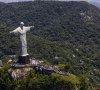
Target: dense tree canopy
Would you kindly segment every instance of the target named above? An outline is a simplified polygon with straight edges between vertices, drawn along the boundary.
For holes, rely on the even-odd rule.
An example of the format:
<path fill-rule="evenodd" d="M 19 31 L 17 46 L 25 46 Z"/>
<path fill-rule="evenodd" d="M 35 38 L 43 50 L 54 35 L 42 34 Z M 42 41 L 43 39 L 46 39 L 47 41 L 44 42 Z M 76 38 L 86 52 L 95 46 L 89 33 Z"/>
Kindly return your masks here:
<path fill-rule="evenodd" d="M 69 76 L 65 76 L 53 73 L 50 75 L 40 74 L 34 71 L 34 70 L 30 72 L 27 76 L 22 79 L 14 81 L 10 79 L 9 75 L 7 71 L 9 68 L 9 66 L 7 65 L 5 66 L 1 69 L 0 70 L 0 90 L 59 90 L 63 89 L 64 90 L 76 90 L 74 89 L 83 90 L 89 90 L 87 89 L 93 90 L 87 79 L 87 78 L 82 75 L 74 76 L 76 75 L 70 74 Z"/>
<path fill-rule="evenodd" d="M 30 31 L 27 35 L 28 47 L 28 51 L 31 56 L 32 57 L 41 59 L 43 58 L 49 61 L 53 64 L 63 64 L 70 65 L 70 72 L 73 73 L 82 73 L 88 77 L 90 81 L 90 82 L 98 84 L 100 81 L 99 77 L 100 75 L 100 69 L 99 71 L 100 65 L 100 15 L 100 10 L 96 7 L 86 2 L 80 1 L 82 2 L 77 2 L 73 1 L 69 2 L 61 2 L 55 1 L 57 2 L 48 1 L 50 2 L 44 1 L 36 1 L 32 2 L 28 2 L 8 3 L 0 3 L 0 57 L 3 62 L 5 64 L 10 57 L 7 55 L 18 55 L 19 51 L 18 40 L 16 35 L 12 35 L 8 33 L 12 30 L 13 30 L 19 26 L 20 21 L 24 22 L 26 26 L 31 25 L 29 26 L 33 25 L 36 27 Z"/>

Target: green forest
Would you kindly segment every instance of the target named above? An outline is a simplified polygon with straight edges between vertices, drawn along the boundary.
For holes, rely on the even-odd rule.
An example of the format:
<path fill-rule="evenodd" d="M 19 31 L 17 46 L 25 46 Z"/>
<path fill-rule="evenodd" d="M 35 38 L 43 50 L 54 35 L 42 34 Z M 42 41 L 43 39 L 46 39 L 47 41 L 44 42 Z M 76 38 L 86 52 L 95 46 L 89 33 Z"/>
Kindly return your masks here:
<path fill-rule="evenodd" d="M 88 82 L 87 78 L 80 74 L 79 76 L 79 74 L 75 75 L 71 74 L 69 76 L 65 76 L 54 73 L 50 74 L 52 75 L 41 74 L 33 70 L 34 71 L 32 71 L 25 77 L 23 79 L 14 81 L 9 78 L 9 75 L 7 71 L 10 68 L 8 67 L 10 66 L 6 65 L 1 69 L 0 70 L 0 90 L 63 90 L 61 89 L 66 90 L 77 90 L 75 89 L 80 90 L 96 90 L 94 89 L 93 89 L 92 85 Z"/>
<path fill-rule="evenodd" d="M 100 85 L 100 33 L 100 9 L 86 2 L 82 1 L 78 2 L 74 1 L 67 2 L 53 1 L 37 1 L 37 0 L 33 2 L 28 2 L 8 3 L 0 3 L 0 58 L 2 61 L 4 65 L 5 65 L 10 58 L 9 55 L 15 55 L 17 56 L 13 59 L 17 59 L 17 57 L 19 53 L 19 47 L 18 36 L 16 35 L 10 34 L 10 30 L 11 31 L 15 29 L 19 26 L 21 21 L 25 22 L 25 26 L 33 26 L 34 24 L 34 29 L 27 33 L 28 51 L 29 55 L 30 53 L 30 58 L 45 59 L 51 63 L 52 65 L 65 64 L 69 65 L 70 66 L 70 70 L 69 72 L 75 75 L 79 75 L 82 74 L 89 79 L 89 81 L 93 86 L 98 85 Z M 10 82 L 11 82 L 7 75 L 7 71 L 2 72 L 6 74 L 4 78 L 8 78 L 7 82 L 3 81 L 1 74 L 0 75 L 0 83 L 2 80 L 3 85 L 4 85 Z M 41 88 L 42 89 L 33 89 L 36 90 L 49 90 L 45 87 L 37 86 Z M 13 84 L 11 83 L 11 86 L 16 84 L 19 85 L 22 81 L 17 81 Z M 28 90 L 26 89 L 21 89 L 23 87 L 18 86 L 20 89 L 11 89 L 14 90 Z M 37 79 L 38 75 L 38 74 L 34 74 L 34 72 L 30 73 L 32 74 L 37 76 L 33 79 Z M 43 76 L 45 79 L 45 76 L 49 80 L 48 78 L 52 78 L 52 76 L 46 76 L 40 75 Z M 74 89 L 63 89 L 66 90 L 76 90 Z M 7 88 L 3 90 L 11 90 Z M 26 82 L 24 81 L 26 83 L 28 79 L 26 79 L 25 78 Z M 31 76 L 27 76 L 27 78 L 31 77 Z M 87 90 L 85 89 L 79 89 L 82 90 Z M 37 83 L 39 83 L 38 80 Z M 51 79 L 52 80 L 55 78 Z"/>

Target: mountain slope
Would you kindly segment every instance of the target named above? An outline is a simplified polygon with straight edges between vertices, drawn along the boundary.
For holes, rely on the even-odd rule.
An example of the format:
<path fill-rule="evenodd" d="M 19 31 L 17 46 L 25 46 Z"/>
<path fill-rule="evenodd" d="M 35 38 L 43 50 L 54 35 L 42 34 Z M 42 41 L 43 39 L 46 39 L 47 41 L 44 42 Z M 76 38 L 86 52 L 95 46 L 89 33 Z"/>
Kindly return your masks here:
<path fill-rule="evenodd" d="M 2 12 L 4 13 L 0 15 L 1 18 L 1 22 L 0 23 L 6 23 L 8 27 L 9 25 L 10 27 L 9 23 L 10 25 L 13 21 L 13 23 L 19 25 L 17 24 L 21 21 L 24 21 L 26 25 L 33 24 L 36 26 L 35 30 L 33 31 L 35 35 L 41 36 L 47 39 L 55 41 L 63 40 L 69 42 L 70 44 L 70 42 L 74 44 L 78 43 L 79 44 L 100 44 L 100 40 L 98 39 L 96 39 L 100 37 L 100 30 L 99 23 L 100 15 L 99 8 L 97 11 L 96 7 L 92 7 L 89 3 L 85 2 L 71 2 L 67 3 L 61 2 L 54 2 L 56 3 L 50 2 L 41 2 L 39 3 L 35 2 L 31 2 L 27 3 L 23 2 L 23 3 L 10 4 L 6 4 L 4 8 L 3 10 L 2 8 L 1 14 Z M 4 17 L 5 19 L 6 20 L 2 20 Z M 7 19 L 10 18 L 10 20 Z"/>
<path fill-rule="evenodd" d="M 100 63 L 100 20 L 100 10 L 94 6 L 86 2 L 73 2 L 75 1 L 69 2 L 40 2 L 34 1 L 36 2 L 30 2 L 10 3 L 6 4 L 4 3 L 0 3 L 0 39 L 1 37 L 0 44 L 0 55 L 1 59 L 5 61 L 9 59 L 9 57 L 4 55 L 7 55 L 14 54 L 18 55 L 19 49 L 17 36 L 9 34 L 9 32 L 19 26 L 20 21 L 24 22 L 26 26 L 30 25 L 34 25 L 36 27 L 30 32 L 29 32 L 27 36 L 28 46 L 28 50 L 29 54 L 36 58 L 44 58 L 48 60 L 54 64 L 64 63 L 72 65 L 71 66 L 71 72 L 74 73 L 81 73 L 85 74 L 89 78 L 91 82 L 99 83 L 100 79 L 99 80 L 100 71 L 99 73 Z M 59 57 L 56 60 L 55 57 Z"/>

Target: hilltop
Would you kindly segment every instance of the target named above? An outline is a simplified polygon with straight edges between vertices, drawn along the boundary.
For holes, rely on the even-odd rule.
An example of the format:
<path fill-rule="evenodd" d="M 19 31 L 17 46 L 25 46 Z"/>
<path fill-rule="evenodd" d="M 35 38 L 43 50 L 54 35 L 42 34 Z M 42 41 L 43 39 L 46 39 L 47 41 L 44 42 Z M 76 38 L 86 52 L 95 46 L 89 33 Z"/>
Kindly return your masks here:
<path fill-rule="evenodd" d="M 69 2 L 50 2 L 42 1 L 44 2 L 36 1 L 34 2 L 28 2 L 8 3 L 0 3 L 0 18 L 1 16 L 0 23 L 0 39 L 1 37 L 0 44 L 0 56 L 2 61 L 3 59 L 3 63 L 6 63 L 9 58 L 8 55 L 18 55 L 18 48 L 19 50 L 17 36 L 9 34 L 9 32 L 13 30 L 17 27 L 19 26 L 20 20 L 24 22 L 26 26 L 31 25 L 29 26 L 33 25 L 36 27 L 27 34 L 28 47 L 28 51 L 31 56 L 31 57 L 38 58 L 44 58 L 51 62 L 53 64 L 57 64 L 64 63 L 70 65 L 71 69 L 70 70 L 71 73 L 81 73 L 88 77 L 90 82 L 96 84 L 100 82 L 99 76 L 100 74 L 99 70 L 100 66 L 100 9 L 86 2 L 80 1 L 82 2 L 77 2 L 73 1 Z"/>
<path fill-rule="evenodd" d="M 77 90 L 75 89 L 82 90 L 95 90 L 90 86 L 92 85 L 88 82 L 87 78 L 82 75 L 76 75 L 78 76 L 71 74 L 67 76 L 64 76 L 59 74 L 53 73 L 50 75 L 43 74 L 39 73 L 34 70 L 27 74 L 28 75 L 23 78 L 18 80 L 16 80 L 14 81 L 9 78 L 9 73 L 8 75 L 7 71 L 9 68 L 9 66 L 5 66 L 1 69 L 0 70 L 0 90 L 63 90 L 61 89 L 66 90 Z M 19 69 L 23 72 L 23 70 L 25 71 L 27 69 L 31 69 L 29 68 L 21 68 L 23 69 Z M 14 68 L 14 72 L 18 73 L 16 72 L 18 71 L 20 71 L 15 69 Z"/>

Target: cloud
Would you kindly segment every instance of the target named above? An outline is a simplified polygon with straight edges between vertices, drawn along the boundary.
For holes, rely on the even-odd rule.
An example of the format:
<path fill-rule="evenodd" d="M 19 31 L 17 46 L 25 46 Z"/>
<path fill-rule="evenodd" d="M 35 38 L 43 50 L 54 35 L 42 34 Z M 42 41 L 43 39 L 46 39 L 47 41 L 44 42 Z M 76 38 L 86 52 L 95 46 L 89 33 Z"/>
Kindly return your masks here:
<path fill-rule="evenodd" d="M 58 0 L 61 1 L 84 1 L 91 2 L 95 2 L 100 3 L 100 0 Z"/>
<path fill-rule="evenodd" d="M 57 0 L 60 1 L 85 1 L 90 2 L 99 3 L 100 5 L 100 0 Z M 25 1 L 35 1 L 33 0 L 0 0 L 0 2 L 12 2 Z"/>

